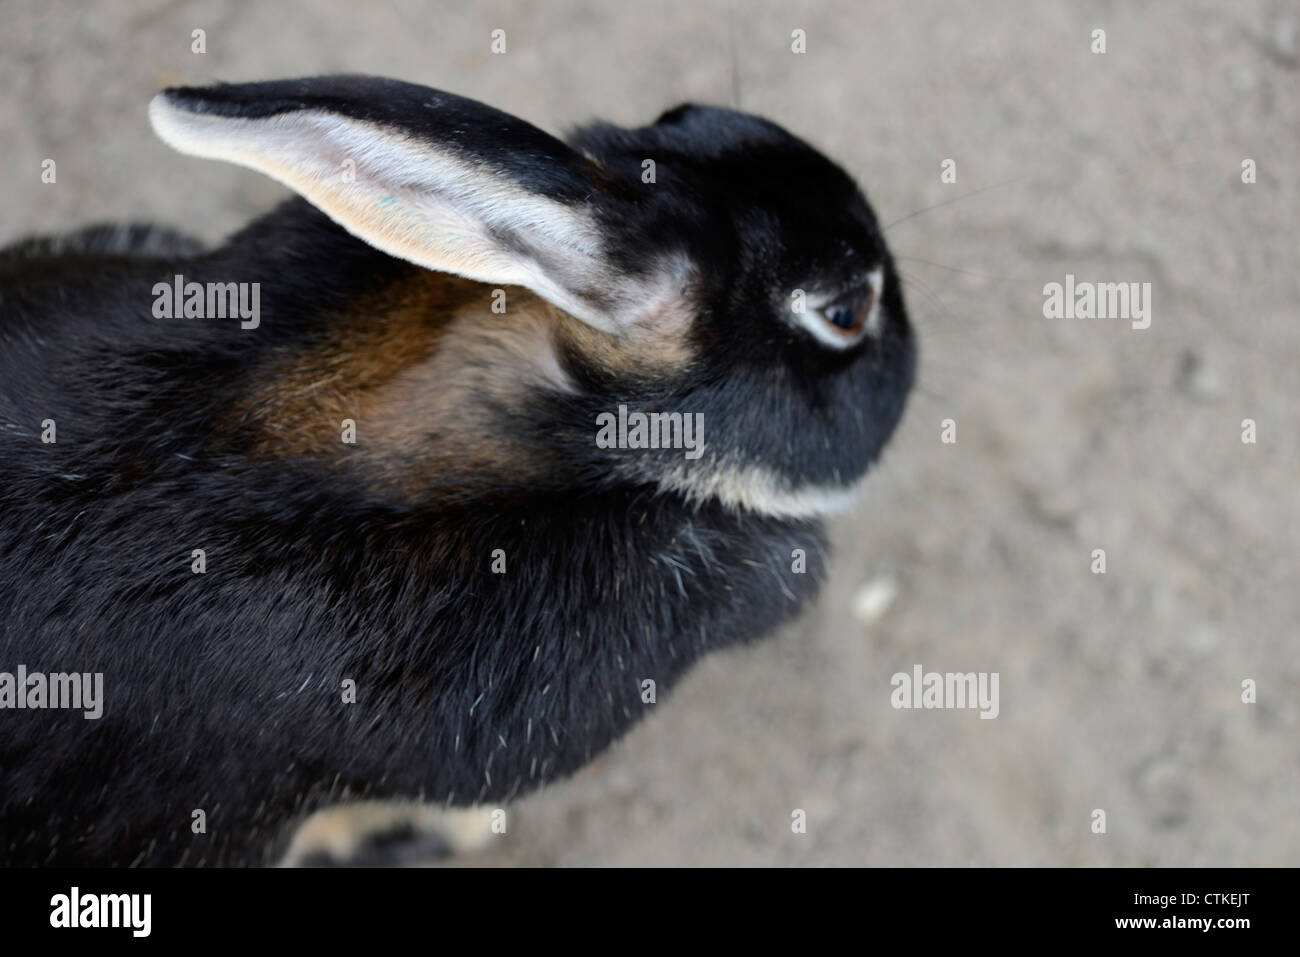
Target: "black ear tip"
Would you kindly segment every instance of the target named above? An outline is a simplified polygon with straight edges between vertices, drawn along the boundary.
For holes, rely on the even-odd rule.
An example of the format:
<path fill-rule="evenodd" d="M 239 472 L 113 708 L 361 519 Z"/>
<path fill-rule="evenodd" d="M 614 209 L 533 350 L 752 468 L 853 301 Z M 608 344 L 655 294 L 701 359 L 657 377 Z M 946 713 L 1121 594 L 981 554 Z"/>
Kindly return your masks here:
<path fill-rule="evenodd" d="M 224 117 L 259 118 L 303 108 L 304 104 L 300 89 L 292 80 L 241 84 L 219 83 L 208 86 L 180 86 L 163 88 L 154 99 L 167 107 L 195 114 L 206 114 Z"/>
<path fill-rule="evenodd" d="M 717 147 L 732 147 L 740 144 L 759 142 L 786 142 L 794 139 L 785 129 L 767 119 L 726 107 L 688 102 L 678 105 L 662 114 L 656 121 L 656 126 L 670 127 L 675 136 L 687 137 L 701 145 Z"/>
<path fill-rule="evenodd" d="M 699 105 L 694 103 L 686 102 L 677 105 L 663 112 L 655 121 L 655 125 L 667 125 L 679 123 L 691 112 L 701 109 Z"/>
<path fill-rule="evenodd" d="M 217 84 L 212 86 L 176 86 L 163 88 L 155 96 L 155 101 L 170 108 L 197 114 L 222 112 L 221 106 L 230 102 L 229 97 L 222 97 L 222 91 L 230 86 L 226 84 Z"/>
<path fill-rule="evenodd" d="M 194 87 L 167 87 L 157 93 L 155 99 L 170 107 L 186 110 L 190 112 L 202 112 L 204 103 L 202 88 Z"/>

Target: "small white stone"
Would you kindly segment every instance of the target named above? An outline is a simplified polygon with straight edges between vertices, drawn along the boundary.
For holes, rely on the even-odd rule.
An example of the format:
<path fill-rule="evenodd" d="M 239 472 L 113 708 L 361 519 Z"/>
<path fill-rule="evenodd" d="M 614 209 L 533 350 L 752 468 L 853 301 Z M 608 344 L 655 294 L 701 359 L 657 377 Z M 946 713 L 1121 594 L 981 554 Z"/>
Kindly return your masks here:
<path fill-rule="evenodd" d="M 865 624 L 871 624 L 882 618 L 896 599 L 898 592 L 898 585 L 891 576 L 879 576 L 863 586 L 855 593 L 852 603 L 852 614 L 855 619 Z"/>

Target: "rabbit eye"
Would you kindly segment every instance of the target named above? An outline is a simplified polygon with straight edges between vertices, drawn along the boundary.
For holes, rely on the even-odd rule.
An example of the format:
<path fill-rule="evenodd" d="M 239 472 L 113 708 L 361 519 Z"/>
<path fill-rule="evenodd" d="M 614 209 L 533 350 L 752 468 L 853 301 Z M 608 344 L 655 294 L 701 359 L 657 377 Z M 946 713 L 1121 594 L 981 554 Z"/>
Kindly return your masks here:
<path fill-rule="evenodd" d="M 884 266 L 877 266 L 851 287 L 814 300 L 810 307 L 796 313 L 797 322 L 821 344 L 836 350 L 852 349 L 866 338 L 878 338 L 882 335 L 885 317 L 880 304 L 884 281 Z"/>
<path fill-rule="evenodd" d="M 840 334 L 852 337 L 861 331 L 871 312 L 874 300 L 874 289 L 870 286 L 865 286 L 822 307 L 820 313 L 823 319 Z"/>
<path fill-rule="evenodd" d="M 824 315 L 828 322 L 840 329 L 848 331 L 853 329 L 855 322 L 855 311 L 847 305 L 836 305 L 824 310 Z"/>

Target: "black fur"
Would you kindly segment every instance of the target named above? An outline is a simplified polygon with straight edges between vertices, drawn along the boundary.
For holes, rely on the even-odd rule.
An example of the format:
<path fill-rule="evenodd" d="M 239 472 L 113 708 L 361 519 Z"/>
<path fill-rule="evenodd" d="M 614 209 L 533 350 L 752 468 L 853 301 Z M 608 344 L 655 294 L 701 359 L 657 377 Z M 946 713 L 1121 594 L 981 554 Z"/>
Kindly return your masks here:
<path fill-rule="evenodd" d="M 309 461 L 250 458 L 227 417 L 279 360 L 318 344 L 350 305 L 407 279 L 418 269 L 371 249 L 300 200 L 290 201 L 210 252 L 158 259 L 90 245 L 0 257 L 0 671 L 104 672 L 105 711 L 99 721 L 71 712 L 0 710 L 0 860 L 34 864 L 257 864 L 274 860 L 296 815 L 346 796 L 406 796 L 456 804 L 506 801 L 581 767 L 644 714 L 640 681 L 653 678 L 661 697 L 702 653 L 767 634 L 813 597 L 825 571 L 820 523 L 780 519 L 669 494 L 592 445 L 594 412 L 628 405 L 705 413 L 711 453 L 765 465 L 792 483 L 851 481 L 873 462 L 901 414 L 915 359 L 897 281 L 867 203 L 835 165 L 770 123 L 728 112 L 684 106 L 641 131 L 591 127 L 574 138 L 618 184 L 601 210 L 614 257 L 630 270 L 642 269 L 645 249 L 686 251 L 704 278 L 691 342 L 701 357 L 684 380 L 618 379 L 574 354 L 563 357 L 580 390 L 570 397 L 538 396 L 523 418 L 505 421 L 554 466 L 550 479 L 516 484 L 456 481 L 457 494 L 394 501 L 349 472 Z M 773 317 L 791 284 L 849 284 L 879 262 L 888 265 L 885 336 L 834 355 Z M 262 282 L 261 324 L 153 318 L 151 286 L 177 272 L 192 280 Z M 565 197 L 574 180 L 551 164 L 587 168 L 519 126 L 477 130 L 469 148 L 499 155 L 504 174 Z M 320 101 L 326 107 L 403 121 L 433 93 L 403 84 L 372 87 L 350 77 Z M 259 116 L 318 100 L 301 84 L 269 84 L 206 92 L 203 108 Z M 467 101 L 436 94 L 452 113 L 418 111 L 427 136 L 446 138 Z M 662 190 L 637 190 L 641 156 L 657 156 Z M 207 574 L 191 573 L 191 549 L 206 549 Z M 807 550 L 807 574 L 791 574 L 794 548 Z M 357 681 L 357 704 L 341 703 L 342 680 Z M 57 421 L 57 443 L 39 441 L 43 419 Z M 492 550 L 505 551 L 508 574 L 490 573 Z M 193 810 L 206 811 L 207 834 L 191 833 Z"/>
<path fill-rule="evenodd" d="M 625 273 L 644 267 L 647 250 L 680 250 L 698 267 L 701 319 L 694 337 L 709 370 L 682 389 L 648 399 L 648 407 L 703 411 L 707 419 L 727 425 L 712 435 L 713 453 L 733 461 L 766 466 L 788 481 L 838 485 L 867 470 L 897 423 L 912 381 L 915 356 L 898 278 L 870 207 L 852 179 L 816 150 L 769 121 L 719 108 L 684 105 L 665 113 L 651 126 L 629 130 L 598 123 L 574 134 L 573 145 L 598 157 L 619 181 L 639 183 L 643 158 L 655 158 L 657 182 L 640 186 L 635 204 L 609 203 L 601 209 L 614 258 Z M 835 355 L 777 316 L 790 308 L 790 292 L 797 287 L 848 288 L 878 263 L 885 267 L 884 305 L 891 320 L 884 338 Z"/>
<path fill-rule="evenodd" d="M 359 74 L 193 88 L 173 88 L 166 91 L 169 100 L 188 111 L 238 118 L 261 119 L 302 110 L 319 110 L 392 127 L 463 156 L 486 163 L 525 187 L 567 200 L 581 200 L 604 178 L 558 139 L 516 117 L 473 100 L 450 93 L 387 78 Z"/>

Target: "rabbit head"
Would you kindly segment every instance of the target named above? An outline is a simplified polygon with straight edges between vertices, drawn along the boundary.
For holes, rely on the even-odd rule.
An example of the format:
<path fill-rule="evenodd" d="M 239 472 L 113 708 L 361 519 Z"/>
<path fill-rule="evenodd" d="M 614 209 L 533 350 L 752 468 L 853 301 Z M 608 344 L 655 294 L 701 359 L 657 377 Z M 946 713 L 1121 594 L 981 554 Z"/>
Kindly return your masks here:
<path fill-rule="evenodd" d="M 280 180 L 368 246 L 427 270 L 497 287 L 525 287 L 529 306 L 515 315 L 460 309 L 451 335 L 444 330 L 438 349 L 458 360 L 414 379 L 424 391 L 401 406 L 418 421 L 438 390 L 483 429 L 525 450 L 521 459 L 497 464 L 534 482 L 562 474 L 564 482 L 641 483 L 680 495 L 784 517 L 814 517 L 847 499 L 878 455 L 901 415 L 915 365 L 914 345 L 896 272 L 872 210 L 851 177 L 812 147 L 771 122 L 727 109 L 685 105 L 638 129 L 598 123 L 576 130 L 565 143 L 512 116 L 461 97 L 385 78 L 343 76 L 162 91 L 149 107 L 154 129 L 181 152 L 243 164 Z M 601 418 L 636 413 L 696 417 L 703 445 L 688 457 L 680 448 L 622 448 L 597 441 Z M 492 420 L 507 410 L 511 424 Z"/>

